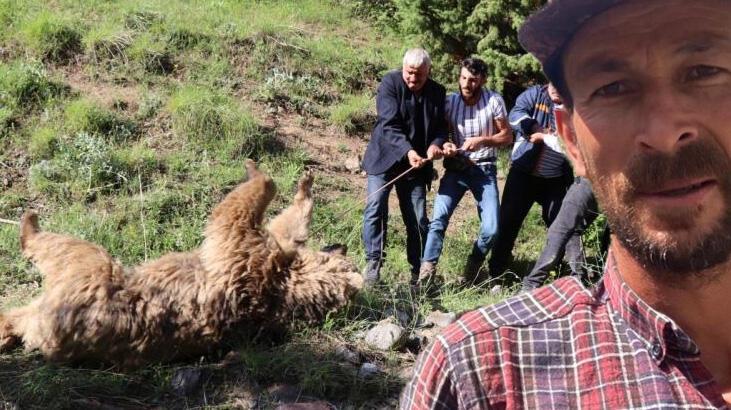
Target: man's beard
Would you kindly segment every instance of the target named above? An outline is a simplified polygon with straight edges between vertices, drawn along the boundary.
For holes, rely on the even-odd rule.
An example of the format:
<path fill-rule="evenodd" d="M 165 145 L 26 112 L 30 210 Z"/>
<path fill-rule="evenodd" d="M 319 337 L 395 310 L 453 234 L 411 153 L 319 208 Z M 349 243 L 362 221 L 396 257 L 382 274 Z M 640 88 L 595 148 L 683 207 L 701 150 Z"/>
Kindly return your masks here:
<path fill-rule="evenodd" d="M 590 178 L 594 183 L 595 192 L 606 214 L 613 232 L 621 243 L 638 262 L 652 273 L 674 282 L 693 273 L 711 272 L 713 268 L 727 261 L 731 253 L 731 162 L 723 149 L 708 137 L 680 148 L 674 155 L 656 153 L 639 155 L 631 160 L 624 177 L 614 181 L 602 176 L 603 172 L 590 163 L 587 168 Z M 706 232 L 690 235 L 704 208 L 670 211 L 674 215 L 660 214 L 661 210 L 644 210 L 663 223 L 666 235 L 654 235 L 644 229 L 642 214 L 635 206 L 638 193 L 651 192 L 669 181 L 676 180 L 691 180 L 699 178 L 716 178 L 724 203 L 722 214 Z"/>

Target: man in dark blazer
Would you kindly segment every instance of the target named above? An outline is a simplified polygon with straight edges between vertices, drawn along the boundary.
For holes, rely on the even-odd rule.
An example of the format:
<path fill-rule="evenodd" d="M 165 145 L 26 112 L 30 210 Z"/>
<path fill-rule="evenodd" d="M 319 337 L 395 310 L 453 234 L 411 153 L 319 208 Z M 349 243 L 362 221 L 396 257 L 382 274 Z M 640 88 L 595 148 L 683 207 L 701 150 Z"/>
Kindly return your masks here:
<path fill-rule="evenodd" d="M 428 228 L 428 220 L 426 216 L 426 192 L 432 178 L 432 160 L 442 157 L 442 145 L 447 137 L 448 129 L 444 112 L 445 88 L 429 78 L 431 60 L 424 49 L 410 49 L 405 53 L 402 69 L 387 73 L 383 78 L 378 90 L 376 99 L 378 119 L 364 156 L 363 168 L 368 174 L 367 197 L 363 223 L 363 241 L 365 246 L 367 263 L 363 274 L 367 286 L 372 286 L 379 281 L 382 262 L 385 256 L 386 231 L 388 214 L 388 198 L 392 187 L 395 186 L 402 216 L 407 231 L 407 258 L 411 268 L 412 280 L 417 279 Z M 409 169 L 408 173 L 393 184 L 380 191 L 386 184 Z"/>

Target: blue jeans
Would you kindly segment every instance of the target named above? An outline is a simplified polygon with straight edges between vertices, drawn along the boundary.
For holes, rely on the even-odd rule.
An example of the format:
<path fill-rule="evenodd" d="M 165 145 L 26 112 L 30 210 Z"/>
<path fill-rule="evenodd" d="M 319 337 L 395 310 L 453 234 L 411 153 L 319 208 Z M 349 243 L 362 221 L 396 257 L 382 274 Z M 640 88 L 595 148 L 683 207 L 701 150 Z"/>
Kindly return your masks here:
<path fill-rule="evenodd" d="M 367 261 L 379 261 L 379 266 L 385 255 L 384 249 L 386 241 L 388 214 L 388 199 L 391 189 L 395 186 L 402 217 L 406 228 L 407 254 L 407 259 L 410 265 L 412 274 L 418 273 L 428 227 L 428 220 L 426 216 L 426 183 L 422 177 L 407 179 L 408 175 L 400 179 L 394 184 L 372 196 L 370 196 L 397 175 L 388 172 L 384 174 L 367 176 L 367 191 L 368 199 L 364 210 L 363 227 L 363 239 Z"/>
<path fill-rule="evenodd" d="M 475 199 L 480 220 L 480 229 L 472 250 L 472 256 L 484 259 L 492 245 L 498 229 L 499 197 L 496 178 L 496 165 L 475 165 L 464 171 L 455 171 L 447 170 L 441 180 L 439 189 L 434 203 L 432 220 L 430 224 L 423 259 L 425 261 L 436 263 L 441 255 L 445 234 L 450 218 L 467 190 L 471 191 Z"/>

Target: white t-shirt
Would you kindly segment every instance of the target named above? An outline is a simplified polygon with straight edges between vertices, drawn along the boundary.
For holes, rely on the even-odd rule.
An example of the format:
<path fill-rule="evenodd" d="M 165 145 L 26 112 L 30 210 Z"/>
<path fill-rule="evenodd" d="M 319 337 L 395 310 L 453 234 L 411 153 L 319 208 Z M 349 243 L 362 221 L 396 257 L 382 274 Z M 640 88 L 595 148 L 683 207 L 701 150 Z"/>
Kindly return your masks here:
<path fill-rule="evenodd" d="M 503 98 L 499 93 L 483 88 L 479 100 L 472 106 L 466 105 L 460 93 L 452 93 L 447 96 L 445 109 L 448 120 L 451 126 L 453 137 L 453 141 L 459 148 L 464 142 L 466 138 L 484 136 L 491 136 L 495 134 L 494 119 L 507 118 L 507 112 Z M 495 147 L 484 147 L 474 152 L 459 154 L 467 156 L 475 163 L 495 162 L 497 151 Z"/>

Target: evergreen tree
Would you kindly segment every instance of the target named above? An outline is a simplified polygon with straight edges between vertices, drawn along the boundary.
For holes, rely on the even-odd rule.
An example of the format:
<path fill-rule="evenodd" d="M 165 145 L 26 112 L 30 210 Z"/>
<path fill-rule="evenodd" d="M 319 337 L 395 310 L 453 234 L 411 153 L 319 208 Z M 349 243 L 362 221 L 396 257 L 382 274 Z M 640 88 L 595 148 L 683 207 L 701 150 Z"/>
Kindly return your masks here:
<path fill-rule="evenodd" d="M 506 99 L 511 103 L 522 89 L 534 83 L 543 81 L 540 65 L 533 57 L 524 51 L 518 42 L 517 31 L 529 14 L 544 4 L 546 0 L 393 0 L 397 11 L 394 21 L 399 23 L 401 31 L 414 37 L 415 41 L 428 49 L 434 60 L 434 76 L 446 84 L 455 84 L 458 62 L 467 56 L 477 56 L 485 60 L 489 67 L 488 87 L 503 93 Z"/>

